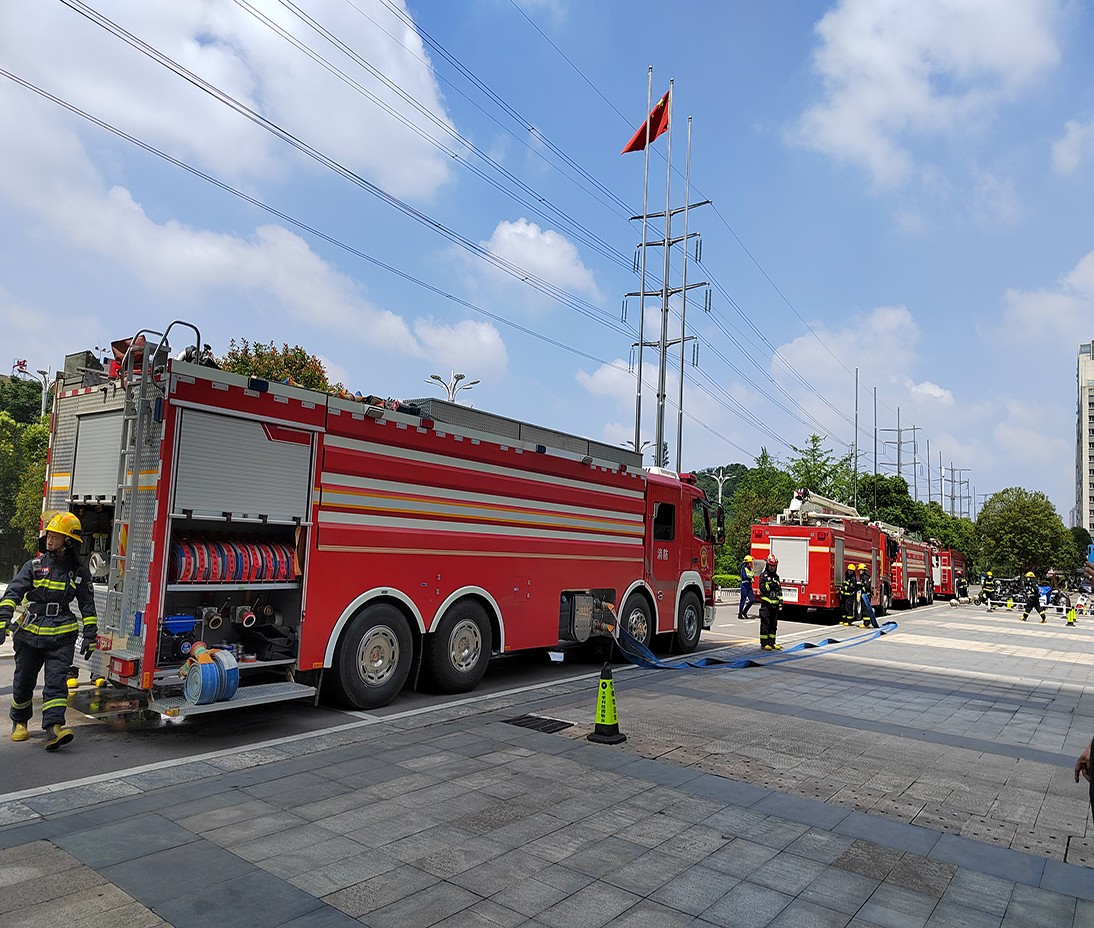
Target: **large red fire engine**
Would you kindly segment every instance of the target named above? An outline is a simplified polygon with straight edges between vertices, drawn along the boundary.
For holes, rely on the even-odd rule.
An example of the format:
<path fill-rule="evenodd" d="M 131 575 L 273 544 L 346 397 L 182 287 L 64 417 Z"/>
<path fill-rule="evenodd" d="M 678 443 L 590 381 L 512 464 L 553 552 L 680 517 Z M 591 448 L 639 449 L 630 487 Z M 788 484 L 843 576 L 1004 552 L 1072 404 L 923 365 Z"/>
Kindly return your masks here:
<path fill-rule="evenodd" d="M 690 476 L 643 468 L 640 454 L 431 398 L 402 405 L 338 397 L 168 358 L 167 332 L 135 335 L 113 378 L 85 370 L 56 385 L 44 510 L 73 510 L 84 524 L 84 552 L 101 587 L 99 651 L 92 669 L 115 683 L 148 692 L 150 707 L 170 716 L 313 695 L 322 683 L 342 702 L 362 709 L 385 705 L 411 680 L 444 692 L 462 692 L 477 685 L 492 654 L 583 641 L 620 623 L 646 644 L 657 636 L 690 653 L 714 618 L 712 517 L 705 495 Z"/>
<path fill-rule="evenodd" d="M 955 579 L 958 572 L 963 573 L 968 580 L 968 561 L 965 555 L 953 549 L 935 549 L 932 553 L 932 575 L 935 596 L 952 598 L 956 596 Z"/>
<path fill-rule="evenodd" d="M 933 598 L 933 589 L 928 574 L 930 546 L 910 538 L 901 528 L 869 520 L 852 507 L 799 489 L 788 508 L 773 520 L 754 525 L 751 529 L 751 554 L 760 563 L 771 553 L 778 557 L 785 609 L 791 616 L 796 609 L 838 610 L 841 606 L 839 591 L 847 565 L 867 564 L 872 580 L 872 601 L 877 615 L 884 615 L 895 602 L 912 607 Z"/>

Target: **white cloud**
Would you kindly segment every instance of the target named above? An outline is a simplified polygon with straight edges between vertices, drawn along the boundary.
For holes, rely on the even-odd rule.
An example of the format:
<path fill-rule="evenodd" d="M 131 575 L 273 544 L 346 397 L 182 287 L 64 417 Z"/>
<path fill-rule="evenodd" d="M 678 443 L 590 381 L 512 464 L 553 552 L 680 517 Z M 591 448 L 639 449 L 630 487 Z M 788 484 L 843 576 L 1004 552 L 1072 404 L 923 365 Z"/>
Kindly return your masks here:
<path fill-rule="evenodd" d="M 1090 251 L 1072 269 L 1062 276 L 1056 288 L 1032 291 L 1008 290 L 1004 298 L 1004 324 L 1001 328 L 1002 337 L 1014 347 L 1028 346 L 1031 342 L 1061 344 L 1066 345 L 1069 351 L 1079 342 L 1090 338 L 1091 322 L 1094 318 L 1094 251 Z"/>
<path fill-rule="evenodd" d="M 1077 170 L 1083 157 L 1094 151 L 1094 121 L 1082 122 L 1070 119 L 1065 125 L 1064 136 L 1052 144 L 1052 162 L 1054 170 L 1059 174 L 1070 175 Z"/>
<path fill-rule="evenodd" d="M 908 380 L 905 385 L 912 397 L 927 401 L 934 401 L 940 405 L 949 406 L 954 405 L 954 397 L 951 391 L 930 381 L 925 381 L 918 383 Z"/>
<path fill-rule="evenodd" d="M 426 356 L 438 367 L 465 372 L 469 378 L 474 379 L 491 375 L 497 377 L 505 371 L 508 359 L 506 347 L 497 329 L 492 324 L 471 320 L 463 320 L 454 324 L 440 324 L 431 319 L 417 319 L 414 324 L 414 332 L 421 344 Z"/>
<path fill-rule="evenodd" d="M 899 0 L 842 0 L 815 27 L 821 41 L 813 63 L 824 84 L 825 98 L 802 116 L 797 130 L 797 141 L 840 160 L 863 165 L 880 185 L 901 185 L 915 169 L 914 143 L 923 139 L 968 131 L 990 115 L 999 103 L 1015 96 L 1059 59 L 1053 29 L 1057 5 L 1053 0 L 1012 0 L 1004 5 L 990 0 L 933 0 L 912 4 Z"/>
<path fill-rule="evenodd" d="M 228 95 L 396 195 L 429 198 L 451 177 L 449 159 L 408 127 L 290 45 L 281 35 L 239 6 L 207 0 L 161 6 L 135 2 L 107 3 L 104 15 Z M 146 141 L 229 180 L 251 182 L 276 178 L 302 156 L 243 116 L 62 5 L 15 5 L 5 9 L 0 54 L 12 72 Z M 403 87 L 439 124 L 450 126 L 419 35 L 379 2 L 365 10 L 383 26 L 379 29 L 350 4 L 319 0 L 307 12 L 393 83 Z M 265 13 L 270 20 L 333 62 L 388 107 L 421 127 L 428 137 L 444 138 L 443 130 L 418 113 L 351 60 L 330 47 L 284 7 Z M 7 109 L 7 98 L 29 93 L 10 85 L 0 92 L 0 114 Z M 6 140 L 19 127 L 0 117 Z"/>
<path fill-rule="evenodd" d="M 575 245 L 563 235 L 555 231 L 542 229 L 535 223 L 523 218 L 514 221 L 501 220 L 496 226 L 489 240 L 479 244 L 508 264 L 568 293 L 597 305 L 603 298 L 593 273 L 583 262 Z M 558 305 L 554 299 L 540 292 L 511 274 L 463 251 L 455 253 L 465 270 L 469 285 L 494 300 L 504 300 L 507 306 L 518 305 L 529 311 L 542 311 Z"/>

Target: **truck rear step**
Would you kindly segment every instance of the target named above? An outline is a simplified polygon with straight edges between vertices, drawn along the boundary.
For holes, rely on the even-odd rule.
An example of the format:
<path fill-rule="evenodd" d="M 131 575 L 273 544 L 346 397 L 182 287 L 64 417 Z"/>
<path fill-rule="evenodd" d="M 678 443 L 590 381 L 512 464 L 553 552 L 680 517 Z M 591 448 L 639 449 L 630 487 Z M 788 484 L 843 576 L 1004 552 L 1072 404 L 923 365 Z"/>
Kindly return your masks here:
<path fill-rule="evenodd" d="M 274 683 L 241 686 L 232 699 L 201 705 L 190 704 L 183 695 L 159 698 L 149 698 L 148 708 L 169 717 L 179 718 L 197 714 L 297 699 L 315 696 L 316 687 L 292 682 L 278 682 Z"/>

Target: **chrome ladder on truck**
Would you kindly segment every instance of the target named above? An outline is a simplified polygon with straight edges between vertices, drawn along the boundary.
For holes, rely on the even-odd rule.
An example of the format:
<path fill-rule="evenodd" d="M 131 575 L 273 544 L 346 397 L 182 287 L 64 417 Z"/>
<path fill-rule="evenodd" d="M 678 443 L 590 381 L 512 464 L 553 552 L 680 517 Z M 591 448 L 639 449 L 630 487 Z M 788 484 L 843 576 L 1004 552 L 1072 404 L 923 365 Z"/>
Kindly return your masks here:
<path fill-rule="evenodd" d="M 144 654 L 144 623 L 136 621 L 148 605 L 149 568 L 153 555 L 153 526 L 156 512 L 163 414 L 167 385 L 162 367 L 157 369 L 157 362 L 170 350 L 168 335 L 174 326 L 185 326 L 193 331 L 196 345 L 201 346 L 200 332 L 195 325 L 175 320 L 161 333 L 143 328 L 133 336 L 122 361 L 120 375 L 125 392 L 110 565 L 103 629 L 113 643 L 104 656 L 141 662 Z"/>

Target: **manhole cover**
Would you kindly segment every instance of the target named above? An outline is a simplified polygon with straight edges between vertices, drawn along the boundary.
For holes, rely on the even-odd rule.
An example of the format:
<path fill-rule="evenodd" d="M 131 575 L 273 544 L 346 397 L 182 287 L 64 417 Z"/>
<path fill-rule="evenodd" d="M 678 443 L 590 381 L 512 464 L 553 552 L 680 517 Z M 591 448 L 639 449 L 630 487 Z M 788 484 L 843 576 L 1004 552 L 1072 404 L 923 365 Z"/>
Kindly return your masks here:
<path fill-rule="evenodd" d="M 572 727 L 573 723 L 532 715 L 526 715 L 504 720 L 506 724 L 527 728 L 546 733 L 554 733 Z"/>

